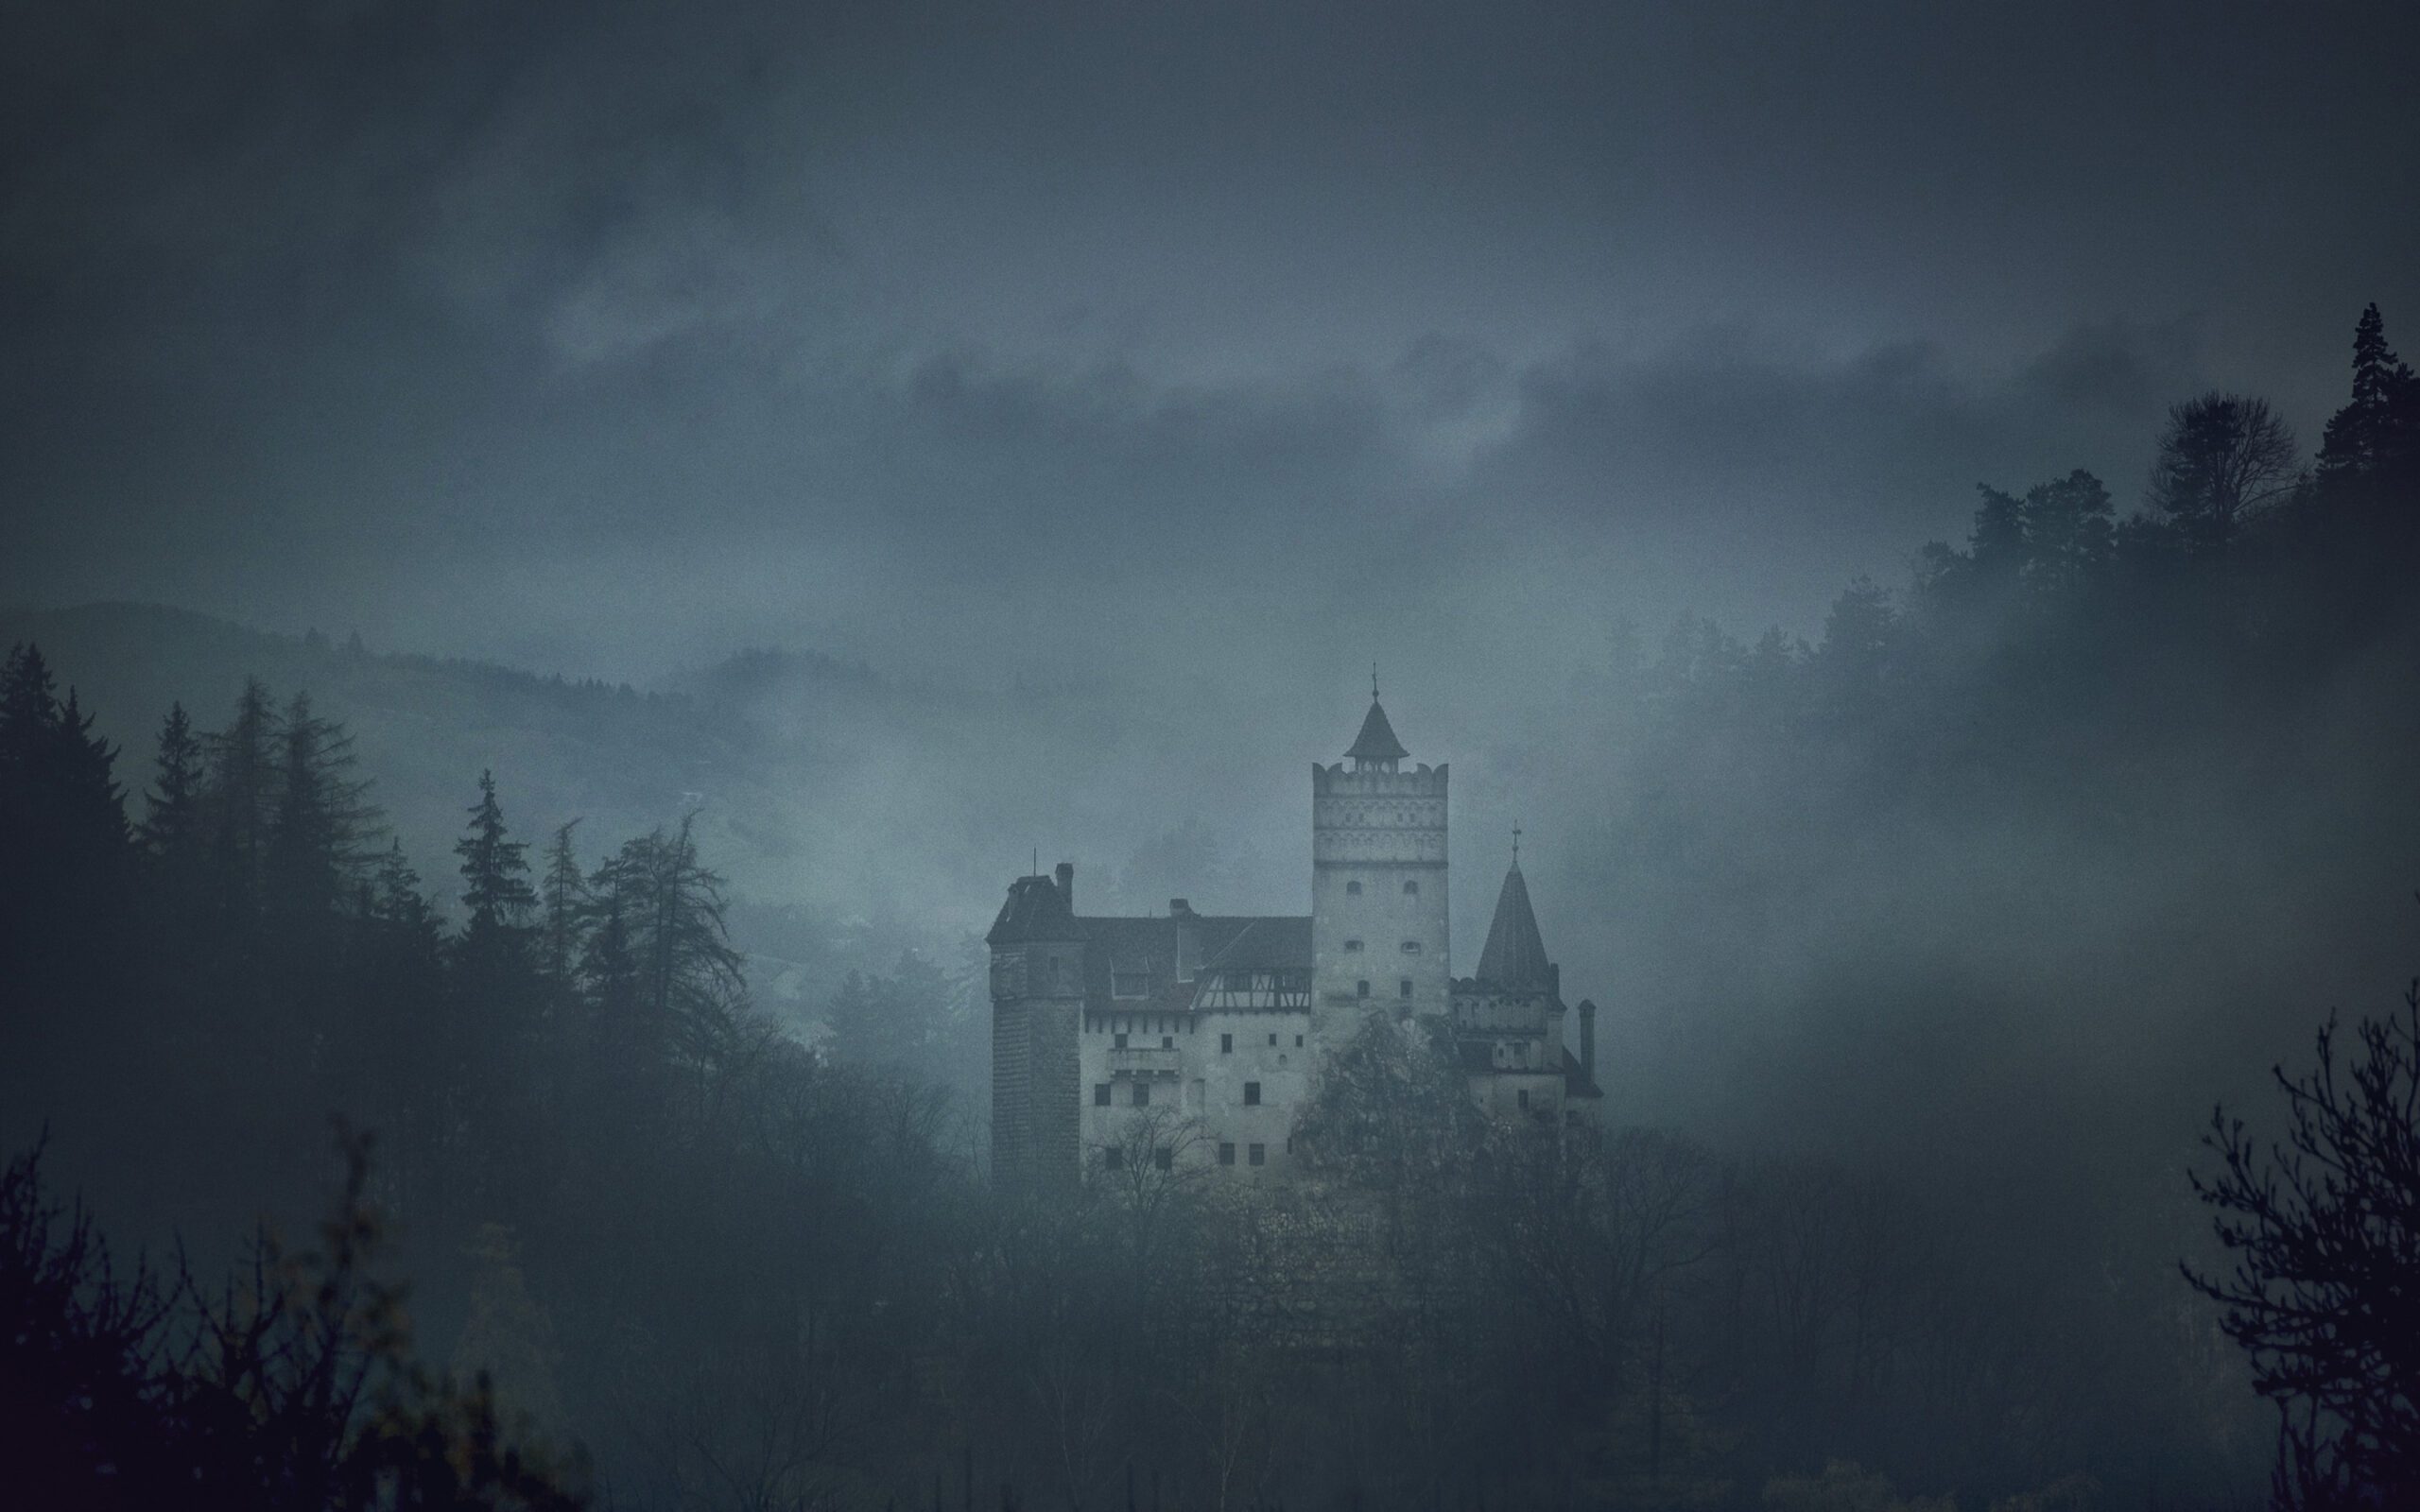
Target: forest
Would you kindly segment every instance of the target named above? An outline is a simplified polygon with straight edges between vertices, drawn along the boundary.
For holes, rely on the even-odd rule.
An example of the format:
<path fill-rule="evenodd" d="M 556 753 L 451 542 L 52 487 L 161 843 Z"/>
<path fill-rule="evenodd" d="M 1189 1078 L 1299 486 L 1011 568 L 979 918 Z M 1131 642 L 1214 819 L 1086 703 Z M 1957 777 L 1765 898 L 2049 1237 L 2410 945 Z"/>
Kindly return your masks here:
<path fill-rule="evenodd" d="M 1489 1125 L 1426 1038 L 1375 1024 L 1336 1059 L 1303 1125 L 1306 1176 L 1266 1199 L 1137 1160 L 1053 1199 L 1006 1199 L 984 1177 L 981 1035 L 946 943 L 834 975 L 811 1038 L 752 993 L 747 909 L 691 821 L 607 834 L 578 813 L 525 810 L 510 766 L 458 773 L 451 854 L 407 850 L 345 723 L 305 689 L 249 681 L 229 708 L 158 708 L 151 749 L 121 751 L 40 644 L 16 645 L 0 685 L 0 1470 L 59 1506 L 784 1508 L 1731 1508 L 1833 1512 L 2394 1505 L 2420 1492 L 2420 1010 L 2406 1001 L 2420 882 L 2420 389 L 2371 306 L 2354 330 L 2350 394 L 2309 451 L 2259 397 L 2213 391 L 2174 404 L 2141 488 L 2083 472 L 1982 488 L 1965 541 L 1925 546 L 1901 585 L 1850 584 L 1813 643 L 1683 620 L 1653 651 L 1618 629 L 1539 766 L 1589 795 L 1591 827 L 1551 874 L 1638 962 L 1600 1143 Z"/>

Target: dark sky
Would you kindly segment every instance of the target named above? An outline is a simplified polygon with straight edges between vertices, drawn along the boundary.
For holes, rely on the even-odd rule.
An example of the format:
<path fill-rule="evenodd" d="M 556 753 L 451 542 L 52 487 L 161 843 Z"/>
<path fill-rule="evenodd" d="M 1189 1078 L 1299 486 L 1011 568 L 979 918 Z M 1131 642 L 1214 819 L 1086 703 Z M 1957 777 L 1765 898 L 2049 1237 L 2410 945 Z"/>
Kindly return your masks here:
<path fill-rule="evenodd" d="M 809 6 L 478 0 L 9 5 L 0 71 L 0 502 L 9 513 L 0 601 L 138 597 L 418 648 L 641 679 L 753 643 L 820 647 L 910 675 L 988 681 L 1016 671 L 1334 690 L 1376 655 L 1423 683 L 1551 688 L 1627 615 L 1656 632 L 1680 609 L 1809 633 L 1852 574 L 1895 582 L 1925 539 L 1961 532 L 1978 479 L 2015 487 L 2083 465 L 2133 498 L 2164 405 L 2211 384 L 2269 392 L 2311 441 L 2342 387 L 2353 318 L 2376 299 L 2406 350 L 2420 346 L 2413 6 L 1206 4 Z"/>

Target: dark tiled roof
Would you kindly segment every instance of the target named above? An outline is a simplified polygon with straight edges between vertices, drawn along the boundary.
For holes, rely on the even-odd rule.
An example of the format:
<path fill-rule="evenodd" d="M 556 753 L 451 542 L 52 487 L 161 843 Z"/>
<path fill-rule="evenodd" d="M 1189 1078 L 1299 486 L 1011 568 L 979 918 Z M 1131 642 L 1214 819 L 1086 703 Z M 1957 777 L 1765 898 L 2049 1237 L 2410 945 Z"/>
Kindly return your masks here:
<path fill-rule="evenodd" d="M 1272 916 L 1219 921 L 1242 925 L 1226 944 L 1209 955 L 1207 965 L 1219 968 L 1248 968 L 1309 971 L 1313 966 L 1310 919 L 1306 917 Z"/>
<path fill-rule="evenodd" d="M 1345 754 L 1349 758 L 1363 760 L 1399 760 L 1409 755 L 1395 735 L 1380 704 L 1374 697 L 1357 739 Z"/>
<path fill-rule="evenodd" d="M 1173 960 L 1176 939 L 1172 919 L 1159 917 L 1086 917 L 1073 920 L 1082 939 L 1094 949 L 1091 954 L 1104 960 L 1114 960 L 1121 970 L 1147 959 Z"/>
<path fill-rule="evenodd" d="M 1074 941 L 1086 937 L 1068 906 L 1065 897 L 1050 876 L 1027 876 L 1013 881 L 1002 908 L 985 939 L 993 946 L 1031 941 Z"/>
<path fill-rule="evenodd" d="M 1086 994 L 1103 1002 L 1153 1008 L 1189 1005 L 1195 980 L 1177 980 L 1180 918 L 1172 916 L 1076 918 L 1071 925 L 1083 941 Z M 1194 932 L 1194 974 L 1223 968 L 1309 971 L 1312 964 L 1308 917 L 1191 915 L 1181 920 Z M 1147 995 L 1130 990 L 1120 996 L 1116 977 L 1149 976 Z"/>
<path fill-rule="evenodd" d="M 1551 971 L 1522 874 L 1515 865 L 1505 878 L 1477 972 L 1478 983 L 1516 991 L 1544 989 L 1551 984 Z"/>

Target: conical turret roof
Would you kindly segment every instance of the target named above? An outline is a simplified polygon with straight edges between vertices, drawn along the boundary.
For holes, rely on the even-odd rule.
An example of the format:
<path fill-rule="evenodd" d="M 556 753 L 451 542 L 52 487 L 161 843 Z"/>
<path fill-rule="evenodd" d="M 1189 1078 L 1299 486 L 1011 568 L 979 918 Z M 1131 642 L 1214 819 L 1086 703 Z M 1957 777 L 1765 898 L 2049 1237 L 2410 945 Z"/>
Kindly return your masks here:
<path fill-rule="evenodd" d="M 1551 986 L 1551 971 L 1522 873 L 1515 863 L 1504 880 L 1477 973 L 1478 980 L 1502 989 L 1521 991 L 1542 989 Z"/>
<path fill-rule="evenodd" d="M 1348 758 L 1372 761 L 1395 761 L 1409 755 L 1395 735 L 1380 704 L 1374 696 L 1355 743 L 1345 754 Z"/>

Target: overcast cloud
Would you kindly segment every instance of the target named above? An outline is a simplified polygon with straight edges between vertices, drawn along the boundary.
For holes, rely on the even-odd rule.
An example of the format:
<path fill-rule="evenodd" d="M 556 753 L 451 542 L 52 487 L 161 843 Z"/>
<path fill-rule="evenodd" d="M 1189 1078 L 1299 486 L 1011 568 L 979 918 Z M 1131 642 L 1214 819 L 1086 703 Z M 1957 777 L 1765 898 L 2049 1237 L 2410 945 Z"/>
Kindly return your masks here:
<path fill-rule="evenodd" d="M 1979 480 L 2013 487 L 2083 465 L 2133 496 L 2163 406 L 2205 384 L 2262 387 L 2315 439 L 2364 301 L 2419 330 L 2408 7 L 1605 6 L 364 4 L 226 5 L 126 24 L 135 7 L 11 8 L 0 165 L 0 491 L 12 516 L 0 599 L 161 598 L 261 624 L 642 679 L 752 643 L 818 646 L 912 674 L 980 679 L 1078 659 L 1088 675 L 1337 681 L 1375 654 L 1468 681 L 1529 661 L 1551 686 L 1622 616 L 1655 625 L 1685 608 L 1808 633 L 1849 576 L 1893 580 L 1925 539 L 1960 531 Z"/>

